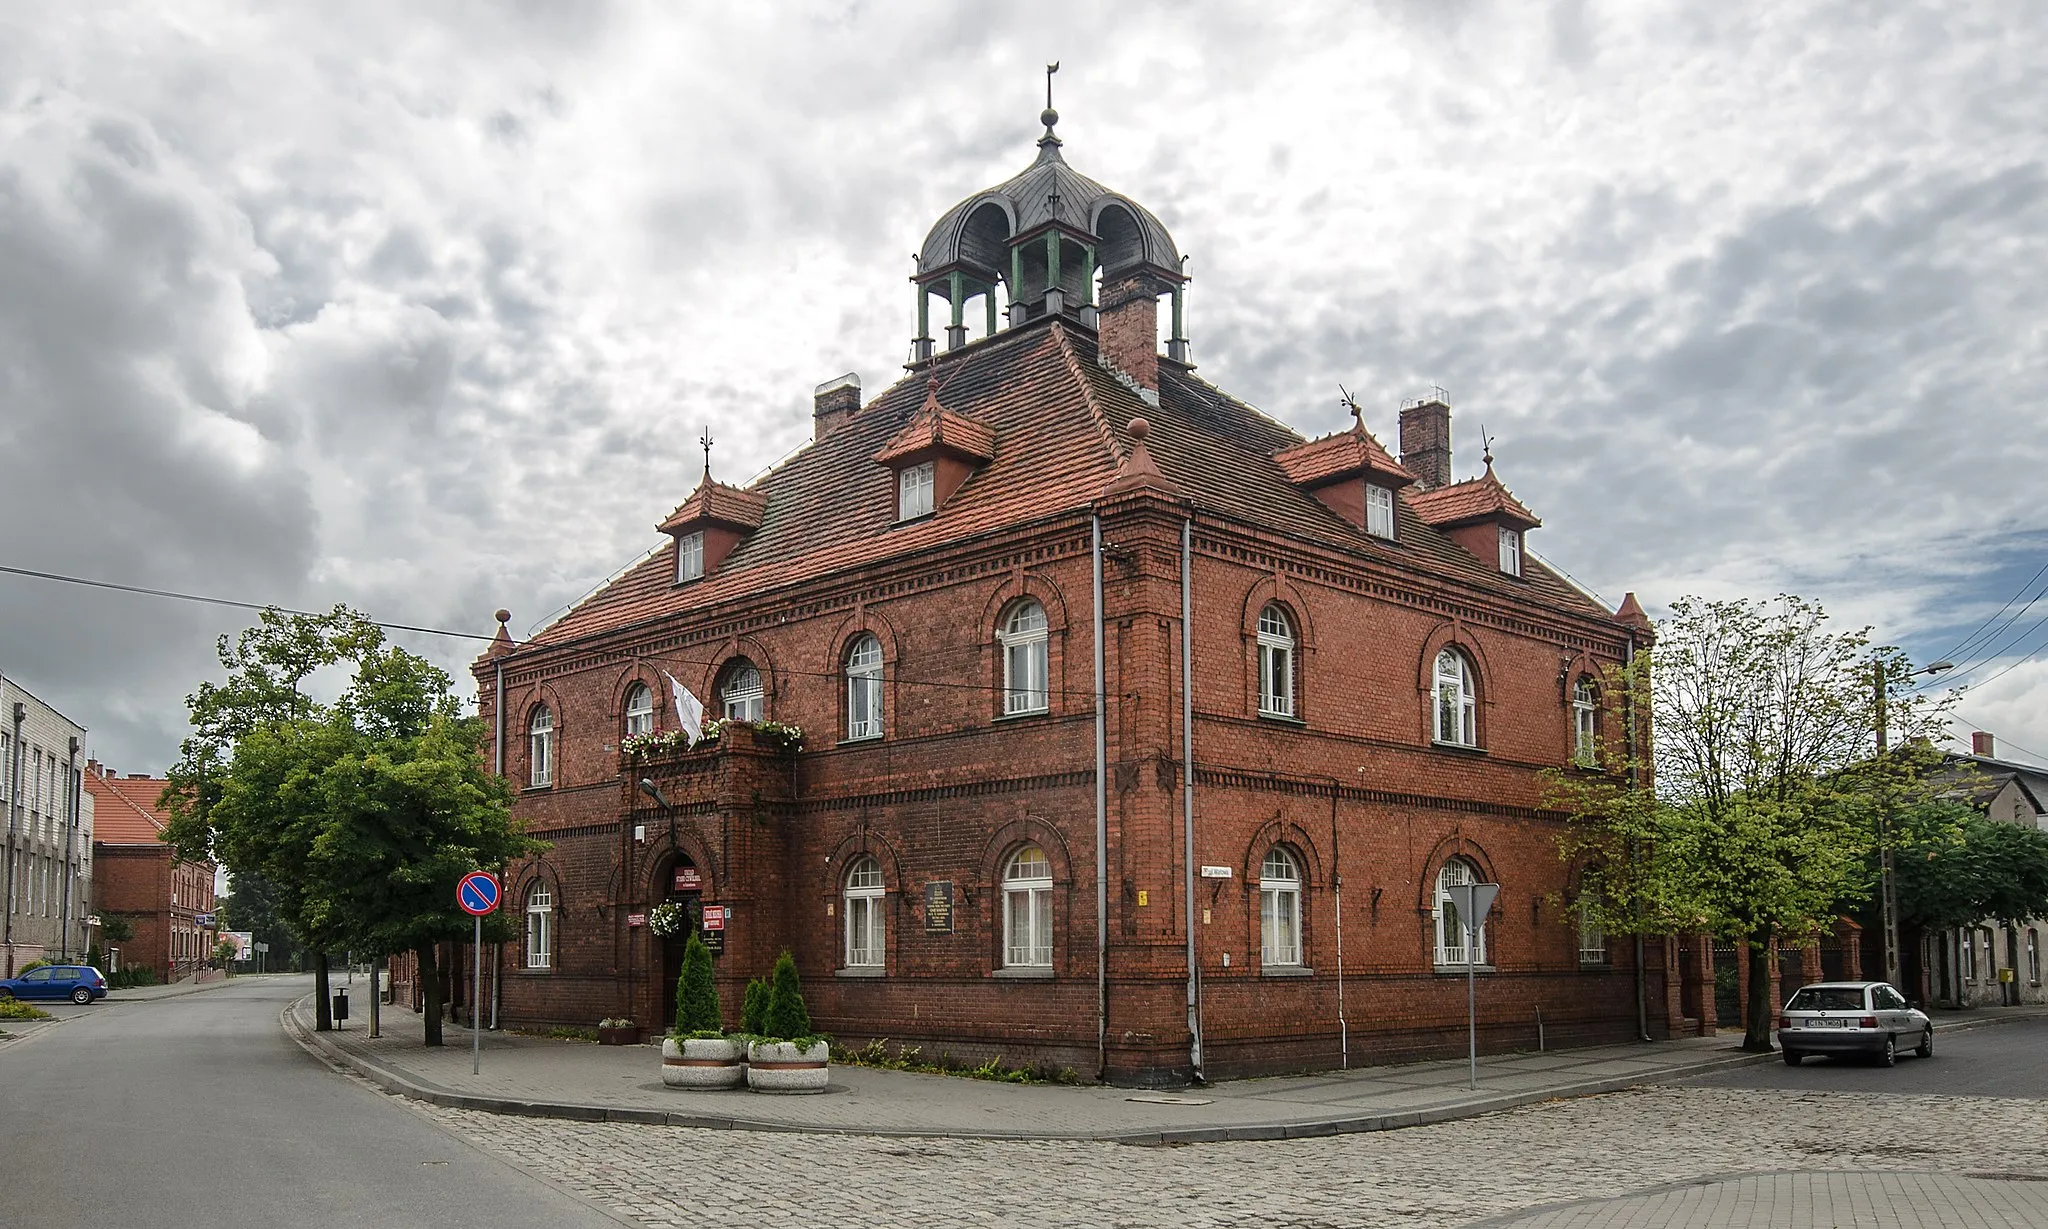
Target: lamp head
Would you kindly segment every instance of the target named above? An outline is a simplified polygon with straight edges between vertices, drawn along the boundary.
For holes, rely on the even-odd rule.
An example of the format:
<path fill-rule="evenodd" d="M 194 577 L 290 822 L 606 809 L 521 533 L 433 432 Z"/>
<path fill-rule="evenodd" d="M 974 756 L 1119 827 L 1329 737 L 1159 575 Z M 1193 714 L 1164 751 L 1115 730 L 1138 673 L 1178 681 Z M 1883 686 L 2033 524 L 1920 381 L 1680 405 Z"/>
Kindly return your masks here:
<path fill-rule="evenodd" d="M 1931 663 L 1924 667 L 1921 672 L 1931 675 L 1939 674 L 1955 667 L 1953 662 L 1943 659 Z"/>

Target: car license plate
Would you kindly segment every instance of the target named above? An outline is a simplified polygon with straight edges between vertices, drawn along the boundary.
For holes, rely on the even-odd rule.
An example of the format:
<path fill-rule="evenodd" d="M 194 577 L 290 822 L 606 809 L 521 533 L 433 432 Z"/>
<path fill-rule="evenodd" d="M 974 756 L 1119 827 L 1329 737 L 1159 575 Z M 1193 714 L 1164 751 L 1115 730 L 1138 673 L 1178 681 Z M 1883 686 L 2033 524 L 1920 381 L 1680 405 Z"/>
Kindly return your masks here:
<path fill-rule="evenodd" d="M 1842 1028 L 1847 1027 L 1849 1022 L 1843 1019 L 1819 1019 L 1811 1022 L 1814 1027 L 1827 1028 Z"/>

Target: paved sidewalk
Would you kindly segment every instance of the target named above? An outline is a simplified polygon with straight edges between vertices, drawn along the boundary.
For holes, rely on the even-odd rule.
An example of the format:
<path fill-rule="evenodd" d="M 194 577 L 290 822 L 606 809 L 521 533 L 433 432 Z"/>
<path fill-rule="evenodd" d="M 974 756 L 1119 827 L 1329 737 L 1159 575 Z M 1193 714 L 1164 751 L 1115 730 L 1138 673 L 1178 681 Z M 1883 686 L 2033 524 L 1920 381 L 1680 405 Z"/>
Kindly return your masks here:
<path fill-rule="evenodd" d="M 1737 1176 L 1690 1182 L 1614 1198 L 1591 1200 L 1485 1220 L 1480 1225 L 1519 1229 L 1745 1229 L 1759 1224 L 1781 1229 L 1930 1229 L 1969 1226 L 1975 1229 L 2027 1229 L 2048 1224 L 2048 1178 L 2026 1175 L 1889 1172 L 1795 1172 Z"/>
<path fill-rule="evenodd" d="M 1433 1062 L 1290 1077 L 1226 1081 L 1210 1087 L 1167 1092 L 1117 1088 L 1022 1085 L 835 1065 L 829 1093 L 808 1097 L 674 1090 L 660 1084 L 658 1046 L 608 1047 L 487 1032 L 482 1040 L 481 1075 L 471 1075 L 471 1034 L 449 1024 L 442 1049 L 424 1047 L 419 1016 L 405 1009 L 385 1012 L 382 1038 L 370 1039 L 362 1019 L 335 1033 L 314 1034 L 310 998 L 286 1011 L 286 1025 L 306 1044 L 397 1093 L 445 1106 L 531 1116 L 721 1128 L 892 1136 L 1083 1140 L 1147 1143 L 1274 1139 L 1379 1130 L 1445 1121 L 1549 1099 L 1600 1092 L 1757 1062 L 1726 1037 L 1483 1057 L 1476 1092 L 1468 1088 L 1465 1061 Z"/>

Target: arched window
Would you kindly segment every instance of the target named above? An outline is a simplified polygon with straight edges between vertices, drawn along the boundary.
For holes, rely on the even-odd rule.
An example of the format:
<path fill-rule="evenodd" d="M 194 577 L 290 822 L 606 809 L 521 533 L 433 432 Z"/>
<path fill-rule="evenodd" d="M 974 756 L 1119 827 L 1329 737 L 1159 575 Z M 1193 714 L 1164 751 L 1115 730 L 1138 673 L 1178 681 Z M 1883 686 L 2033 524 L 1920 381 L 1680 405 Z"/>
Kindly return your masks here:
<path fill-rule="evenodd" d="M 1259 710 L 1262 715 L 1295 716 L 1294 685 L 1294 664 L 1296 641 L 1291 624 L 1285 612 L 1277 604 L 1269 604 L 1261 612 L 1257 626 L 1257 643 L 1259 674 Z"/>
<path fill-rule="evenodd" d="M 871 855 L 861 855 L 852 862 L 845 877 L 843 906 L 845 921 L 845 967 L 878 968 L 885 966 L 885 888 L 880 863 Z"/>
<path fill-rule="evenodd" d="M 1296 860 L 1286 849 L 1276 846 L 1266 856 L 1261 867 L 1260 890 L 1262 964 L 1266 966 L 1299 966 L 1303 963 L 1301 940 L 1301 874 Z"/>
<path fill-rule="evenodd" d="M 1584 965 L 1598 965 L 1607 963 L 1607 950 L 1604 929 L 1599 919 L 1600 897 L 1596 890 L 1583 890 L 1580 896 L 1578 905 L 1579 921 L 1579 962 Z"/>
<path fill-rule="evenodd" d="M 719 690 L 724 718 L 732 721 L 757 722 L 763 719 L 765 690 L 760 672 L 747 658 L 738 658 L 727 664 L 721 675 Z"/>
<path fill-rule="evenodd" d="M 1464 746 L 1476 746 L 1476 706 L 1472 670 L 1465 656 L 1454 648 L 1445 648 L 1437 656 L 1435 666 L 1435 740 L 1440 743 Z"/>
<path fill-rule="evenodd" d="M 545 882 L 536 882 L 528 891 L 526 899 L 526 966 L 530 969 L 546 969 L 552 967 L 552 952 L 554 933 L 552 892 Z"/>
<path fill-rule="evenodd" d="M 879 738 L 883 733 L 883 648 L 877 636 L 864 633 L 856 638 L 848 649 L 845 664 L 847 708 L 847 739 Z"/>
<path fill-rule="evenodd" d="M 1581 678 L 1575 685 L 1572 702 L 1574 741 L 1574 763 L 1583 767 L 1596 767 L 1599 761 L 1599 720 L 1600 710 L 1598 689 L 1591 679 Z"/>
<path fill-rule="evenodd" d="M 1042 712 L 1048 710 L 1048 625 L 1044 608 L 1035 600 L 1026 599 L 1012 608 L 998 634 L 1003 653 L 1004 697 L 1003 713 L 1010 714 Z"/>
<path fill-rule="evenodd" d="M 1461 858 L 1453 858 L 1445 862 L 1436 879 L 1434 918 L 1435 926 L 1435 963 L 1439 966 L 1459 966 L 1486 963 L 1487 935 L 1484 919 L 1480 919 L 1475 946 L 1468 952 L 1465 922 L 1449 892 L 1449 888 L 1480 882 L 1475 866 Z"/>
<path fill-rule="evenodd" d="M 544 704 L 533 709 L 529 724 L 530 748 L 530 784 L 537 787 L 551 785 L 554 776 L 555 742 L 554 724 L 551 712 Z"/>
<path fill-rule="evenodd" d="M 627 736 L 651 733 L 654 728 L 654 698 L 652 690 L 644 684 L 634 683 L 627 691 L 624 709 L 624 731 Z"/>
<path fill-rule="evenodd" d="M 1050 967 L 1052 949 L 1051 866 L 1043 850 L 1035 845 L 1027 845 L 1015 853 L 1008 862 L 1004 876 L 1005 965 L 1011 967 Z"/>

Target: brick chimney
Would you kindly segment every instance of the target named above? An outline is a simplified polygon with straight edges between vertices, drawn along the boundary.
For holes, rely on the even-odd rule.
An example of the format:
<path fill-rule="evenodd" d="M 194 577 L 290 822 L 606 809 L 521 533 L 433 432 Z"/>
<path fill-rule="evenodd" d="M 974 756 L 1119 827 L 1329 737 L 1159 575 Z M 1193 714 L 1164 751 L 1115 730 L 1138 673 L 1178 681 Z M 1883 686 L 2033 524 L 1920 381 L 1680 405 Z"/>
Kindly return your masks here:
<path fill-rule="evenodd" d="M 1996 758 L 1995 736 L 1991 733 L 1984 731 L 1974 731 L 1972 735 L 1972 745 L 1973 753 L 1983 758 Z"/>
<path fill-rule="evenodd" d="M 1145 389 L 1156 393 L 1159 387 L 1158 314 L 1159 277 L 1141 270 L 1103 284 L 1098 329 L 1098 347 L 1102 357 Z"/>
<path fill-rule="evenodd" d="M 1430 490 L 1449 485 L 1451 481 L 1451 439 L 1449 406 L 1439 398 L 1432 398 L 1401 410 L 1399 417 L 1401 465 L 1416 477 L 1418 490 Z"/>
<path fill-rule="evenodd" d="M 862 385 L 858 373 L 848 373 L 840 377 L 817 386 L 814 392 L 814 441 L 823 439 L 846 423 L 860 409 Z"/>

